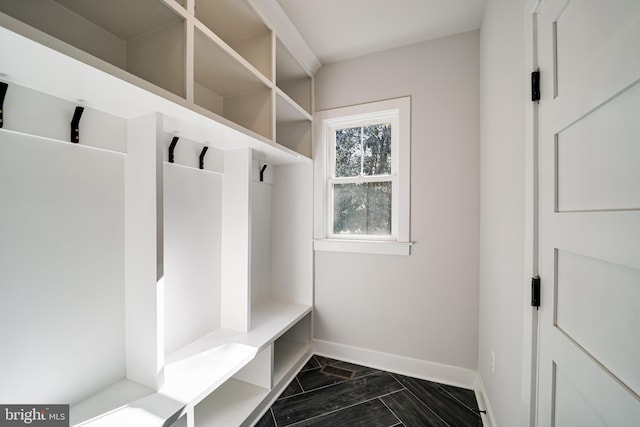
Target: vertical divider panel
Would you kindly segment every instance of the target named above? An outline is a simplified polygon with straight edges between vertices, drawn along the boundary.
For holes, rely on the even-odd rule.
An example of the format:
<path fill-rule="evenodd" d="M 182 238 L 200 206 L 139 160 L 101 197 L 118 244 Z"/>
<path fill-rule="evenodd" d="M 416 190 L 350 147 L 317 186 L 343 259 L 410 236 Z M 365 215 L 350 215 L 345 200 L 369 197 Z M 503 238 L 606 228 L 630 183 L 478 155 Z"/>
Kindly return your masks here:
<path fill-rule="evenodd" d="M 194 46 L 195 30 L 194 24 L 192 19 L 188 19 L 185 24 L 185 29 L 186 47 L 185 56 L 186 100 L 191 103 L 195 103 L 194 84 L 195 50 Z"/>
<path fill-rule="evenodd" d="M 273 166 L 254 158 L 251 172 L 252 176 L 251 197 L 252 201 L 251 222 L 251 280 L 251 308 L 252 312 L 259 306 L 269 300 L 271 295 L 270 291 L 272 279 L 272 214 Z M 256 319 L 252 318 L 252 328 L 256 328 Z M 263 181 L 259 181 L 262 174 Z M 265 167 L 264 173 L 260 171 Z"/>
<path fill-rule="evenodd" d="M 272 376 L 273 356 L 273 345 L 269 345 L 256 355 L 254 359 L 242 369 L 235 374 L 233 378 L 270 390 L 273 382 Z"/>
<path fill-rule="evenodd" d="M 224 171 L 222 190 L 222 239 L 221 327 L 246 332 L 250 329 L 250 270 L 251 228 L 250 224 L 251 200 L 251 177 L 252 149 L 240 149 L 225 152 Z"/>
<path fill-rule="evenodd" d="M 125 270 L 126 356 L 127 378 L 157 390 L 163 385 L 164 348 L 163 313 L 163 280 L 162 211 L 163 207 L 162 192 L 162 154 L 156 140 L 162 127 L 162 118 L 158 113 L 129 120 L 127 126 L 127 159 L 125 169 Z"/>
<path fill-rule="evenodd" d="M 313 301 L 312 277 L 313 273 L 312 245 L 313 215 L 313 197 L 309 189 L 313 187 L 312 166 L 309 161 L 301 164 L 287 165 L 280 165 L 275 168 L 273 198 L 272 251 L 273 273 L 271 293 L 271 298 L 281 301 L 312 305 Z"/>

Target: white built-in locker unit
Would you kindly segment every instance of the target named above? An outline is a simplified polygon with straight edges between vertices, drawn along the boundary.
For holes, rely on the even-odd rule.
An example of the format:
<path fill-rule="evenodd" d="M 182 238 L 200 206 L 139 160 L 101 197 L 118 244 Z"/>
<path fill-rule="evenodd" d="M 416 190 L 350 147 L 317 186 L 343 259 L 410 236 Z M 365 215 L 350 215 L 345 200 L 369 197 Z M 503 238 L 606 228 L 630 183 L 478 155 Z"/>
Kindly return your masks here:
<path fill-rule="evenodd" d="M 5 86 L 0 134 L 0 337 L 3 374 L 0 378 L 1 403 L 71 404 L 71 425 L 133 425 L 220 426 L 249 425 L 257 420 L 311 355 L 312 289 L 312 165 L 311 161 L 312 79 L 251 4 L 238 0 L 114 0 L 109 2 L 80 0 L 8 0 L 0 6 L 0 81 Z"/>

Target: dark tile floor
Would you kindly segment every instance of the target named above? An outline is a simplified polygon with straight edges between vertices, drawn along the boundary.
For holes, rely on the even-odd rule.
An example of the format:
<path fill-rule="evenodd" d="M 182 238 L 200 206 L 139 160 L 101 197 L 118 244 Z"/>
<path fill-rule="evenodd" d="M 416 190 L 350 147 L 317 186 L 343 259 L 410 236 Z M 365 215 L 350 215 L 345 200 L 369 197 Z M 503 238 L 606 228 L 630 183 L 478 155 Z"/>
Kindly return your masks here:
<path fill-rule="evenodd" d="M 272 406 L 258 422 L 256 427 L 312 426 L 423 427 L 429 426 L 444 427 L 477 427 L 482 426 L 474 391 L 404 376 L 314 355 L 287 387 Z M 351 379 L 335 376 L 351 374 Z"/>

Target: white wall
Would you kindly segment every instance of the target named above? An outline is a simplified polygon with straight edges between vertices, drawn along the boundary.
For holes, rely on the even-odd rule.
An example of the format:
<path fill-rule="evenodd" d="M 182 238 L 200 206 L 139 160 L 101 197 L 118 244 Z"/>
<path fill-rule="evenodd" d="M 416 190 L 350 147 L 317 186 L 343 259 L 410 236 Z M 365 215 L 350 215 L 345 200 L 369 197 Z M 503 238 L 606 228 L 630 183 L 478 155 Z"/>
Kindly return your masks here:
<path fill-rule="evenodd" d="M 315 339 L 431 362 L 476 370 L 477 359 L 478 279 L 479 140 L 478 31 L 463 34 L 392 50 L 325 66 L 316 75 L 316 111 L 410 95 L 412 100 L 411 211 L 411 238 L 415 243 L 410 256 L 390 256 L 315 252 Z"/>
<path fill-rule="evenodd" d="M 488 0 L 481 29 L 480 48 L 481 131 L 480 168 L 480 315 L 478 368 L 498 426 L 520 426 L 522 365 L 523 302 L 526 285 L 524 265 L 525 197 L 525 136 L 524 132 L 526 85 L 528 71 L 524 69 L 524 1 L 500 0 Z M 490 356 L 492 348 L 495 353 L 495 374 L 492 374 Z"/>
<path fill-rule="evenodd" d="M 164 167 L 164 267 L 165 301 L 165 350 L 168 354 L 212 331 L 219 328 L 221 324 L 221 218 L 222 176 L 207 171 L 166 163 Z"/>

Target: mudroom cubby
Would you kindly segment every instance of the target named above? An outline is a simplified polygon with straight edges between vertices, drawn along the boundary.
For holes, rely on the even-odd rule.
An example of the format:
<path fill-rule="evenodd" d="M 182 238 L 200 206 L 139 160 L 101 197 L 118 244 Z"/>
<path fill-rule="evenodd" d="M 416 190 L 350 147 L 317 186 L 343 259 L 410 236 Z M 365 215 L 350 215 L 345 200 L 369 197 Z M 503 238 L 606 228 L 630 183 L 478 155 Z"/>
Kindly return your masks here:
<path fill-rule="evenodd" d="M 243 1 L 220 1 L 211 10 L 195 1 L 153 0 L 105 2 L 73 0 L 8 1 L 0 5 L 0 56 L 11 59 L 0 64 L 0 81 L 7 84 L 0 141 L 0 195 L 6 203 L 0 223 L 0 282 L 4 288 L 0 308 L 1 323 L 14 326 L 0 330 L 0 339 L 10 344 L 0 357 L 9 374 L 0 376 L 0 402 L 69 403 L 71 426 L 111 425 L 166 426 L 249 425 L 259 417 L 311 355 L 312 289 L 312 165 L 305 131 L 286 130 L 291 118 L 311 126 L 310 113 L 275 83 L 276 36 Z M 214 15 L 227 13 L 228 21 Z M 277 143 L 276 131 L 285 143 Z"/>
<path fill-rule="evenodd" d="M 95 147 L 83 142 L 102 145 L 98 131 L 87 129 L 96 124 L 84 124 L 81 144 L 69 143 L 69 122 L 76 105 L 15 85 L 10 85 L 4 103 L 4 127 L 0 131 L 0 195 L 3 201 L 0 228 L 0 281 L 3 295 L 0 301 L 0 338 L 4 344 L 1 357 L 5 372 L 0 379 L 0 402 L 76 402 L 125 378 L 125 199 L 124 194 L 126 157 L 124 153 Z M 103 119 L 116 126 L 109 136 L 122 140 L 126 138 L 126 121 L 91 110 L 90 115 L 99 122 Z M 31 108 L 56 111 L 39 124 L 27 119 Z"/>
<path fill-rule="evenodd" d="M 44 0 L 30 1 L 8 0 L 0 4 L 0 11 L 17 19 L 63 42 L 143 79 L 180 97 L 186 97 L 186 73 L 185 60 L 186 56 L 185 17 L 165 2 L 157 0 L 129 0 L 97 1 L 73 0 Z M 60 45 L 51 39 L 43 39 L 42 35 L 29 33 L 48 44 Z M 92 61 L 98 68 L 103 68 L 99 62 Z M 62 49 L 70 50 L 62 45 Z"/>
<path fill-rule="evenodd" d="M 311 280 L 312 260 L 309 255 L 311 242 L 306 238 L 312 225 L 312 201 L 308 190 L 312 184 L 311 162 L 307 160 L 298 164 L 273 165 L 254 158 L 252 167 L 251 240 L 252 257 L 251 270 L 251 287 L 252 327 L 256 326 L 265 313 L 270 311 L 274 305 L 285 303 L 295 305 L 310 306 L 312 302 Z"/>
<path fill-rule="evenodd" d="M 268 139 L 273 139 L 272 118 L 272 107 L 270 82 L 263 76 L 244 66 L 239 62 L 236 54 L 227 47 L 216 42 L 215 35 L 200 23 L 196 23 L 194 38 L 194 101 L 196 105 L 204 108 Z"/>
<path fill-rule="evenodd" d="M 283 334 L 274 343 L 274 349 L 273 372 L 274 383 L 281 383 L 285 379 L 289 377 L 299 369 L 298 363 L 308 351 L 311 341 L 311 316 L 307 315 Z"/>
<path fill-rule="evenodd" d="M 247 2 L 236 0 L 193 0 L 195 10 L 193 15 L 225 43 L 233 49 L 268 79 L 272 79 L 272 32 L 262 21 Z"/>
<path fill-rule="evenodd" d="M 221 224 L 222 170 L 200 170 L 197 165 L 203 145 L 181 138 L 174 147 L 175 163 L 165 161 L 163 165 L 163 202 L 164 282 L 165 354 L 170 354 L 192 341 L 220 327 L 221 297 Z M 214 166 L 224 154 L 213 147 L 204 152 L 206 163 Z M 164 154 L 168 155 L 171 137 L 164 134 Z"/>

